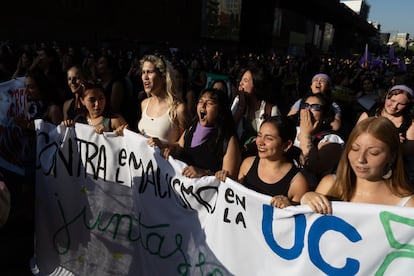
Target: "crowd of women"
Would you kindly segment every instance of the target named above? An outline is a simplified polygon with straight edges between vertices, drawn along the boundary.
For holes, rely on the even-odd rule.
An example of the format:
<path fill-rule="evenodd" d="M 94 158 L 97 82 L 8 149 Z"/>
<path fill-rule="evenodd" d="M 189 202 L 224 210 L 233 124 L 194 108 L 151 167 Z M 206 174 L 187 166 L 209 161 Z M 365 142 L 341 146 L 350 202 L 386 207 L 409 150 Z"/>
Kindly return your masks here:
<path fill-rule="evenodd" d="M 199 177 L 213 174 L 222 180 L 230 177 L 252 189 L 273 196 L 272 203 L 279 207 L 307 201 L 317 211 L 315 203 L 329 205 L 323 193 L 340 200 L 381 203 L 394 202 L 381 199 L 387 193 L 397 198 L 410 193 L 414 184 L 413 160 L 414 152 L 414 131 L 412 115 L 413 83 L 412 72 L 402 72 L 392 63 L 372 68 L 362 68 L 356 60 L 347 59 L 278 57 L 274 54 L 227 56 L 217 51 L 212 55 L 204 48 L 186 55 L 178 51 L 154 51 L 140 55 L 134 51 L 118 51 L 102 46 L 98 51 L 85 48 L 64 47 L 42 43 L 16 48 L 4 43 L 1 48 L 1 75 L 3 80 L 24 77 L 28 100 L 28 118 L 15 118 L 15 123 L 28 130 L 33 129 L 33 120 L 41 118 L 54 124 L 70 127 L 77 123 L 89 124 L 98 133 L 112 131 L 121 136 L 125 127 L 148 137 L 148 145 L 160 147 L 165 157 L 171 155 L 188 163 L 182 174 L 188 177 Z M 370 199 L 358 196 L 360 186 L 367 181 L 371 183 Z M 370 161 L 387 152 L 390 156 L 381 161 L 375 175 Z M 206 83 L 209 71 L 225 77 L 225 82 L 221 79 Z M 377 187 L 389 187 L 375 197 Z M 14 57 L 18 60 L 14 66 L 10 61 Z M 358 155 L 354 163 L 351 159 L 352 154 Z M 395 134 L 399 143 L 392 144 Z M 394 182 L 393 176 L 401 178 Z M 370 138 L 361 140 L 364 135 Z"/>
<path fill-rule="evenodd" d="M 109 131 L 121 136 L 126 128 L 148 137 L 148 145 L 159 147 L 164 158 L 172 156 L 188 164 L 181 173 L 189 179 L 213 174 L 223 182 L 229 177 L 250 189 L 271 196 L 270 204 L 280 208 L 298 204 L 308 204 L 316 213 L 332 213 L 332 200 L 404 206 L 414 206 L 414 132 L 412 110 L 414 94 L 412 72 L 402 72 L 391 63 L 374 68 L 361 68 L 356 60 L 347 59 L 280 57 L 273 54 L 228 56 L 217 52 L 211 56 L 206 48 L 187 55 L 179 52 L 152 51 L 140 55 L 133 51 L 117 51 L 104 47 L 96 51 L 83 47 L 78 49 L 40 44 L 33 49 L 33 45 L 17 49 L 3 45 L 0 54 L 2 81 L 24 76 L 28 102 L 27 118 L 15 118 L 15 123 L 32 132 L 34 119 L 43 119 L 54 124 L 71 127 L 76 123 L 89 124 L 99 134 Z M 8 192 L 8 183 L 16 180 L 3 170 L 4 176 L 0 179 L 1 209 L 0 223 L 5 223 L 14 194 Z M 225 81 L 219 79 L 207 84 L 207 75 L 211 72 L 225 76 Z M 15 65 L 9 62 L 11 54 L 18 58 Z"/>

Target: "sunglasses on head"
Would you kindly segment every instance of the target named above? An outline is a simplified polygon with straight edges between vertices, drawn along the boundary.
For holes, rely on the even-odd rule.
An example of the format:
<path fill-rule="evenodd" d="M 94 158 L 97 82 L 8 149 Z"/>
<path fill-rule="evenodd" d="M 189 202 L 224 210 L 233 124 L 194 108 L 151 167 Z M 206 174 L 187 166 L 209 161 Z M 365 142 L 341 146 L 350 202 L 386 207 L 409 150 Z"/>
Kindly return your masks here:
<path fill-rule="evenodd" d="M 315 111 L 320 111 L 322 108 L 323 107 L 319 104 L 311 104 L 304 102 L 302 102 L 300 106 L 300 109 L 303 109 L 308 108 Z"/>

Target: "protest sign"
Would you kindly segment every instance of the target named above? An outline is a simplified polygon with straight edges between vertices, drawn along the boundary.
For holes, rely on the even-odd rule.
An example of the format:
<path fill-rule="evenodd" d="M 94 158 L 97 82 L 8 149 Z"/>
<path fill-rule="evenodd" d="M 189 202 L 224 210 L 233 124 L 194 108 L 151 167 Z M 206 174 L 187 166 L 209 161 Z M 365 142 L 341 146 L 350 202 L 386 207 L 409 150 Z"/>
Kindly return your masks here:
<path fill-rule="evenodd" d="M 24 77 L 23 77 L 0 83 L 0 167 L 12 171 L 21 175 L 25 174 L 24 166 L 33 150 L 34 141 L 27 136 L 21 126 L 15 123 L 16 118 L 26 117 L 26 106 L 27 104 L 24 86 Z"/>

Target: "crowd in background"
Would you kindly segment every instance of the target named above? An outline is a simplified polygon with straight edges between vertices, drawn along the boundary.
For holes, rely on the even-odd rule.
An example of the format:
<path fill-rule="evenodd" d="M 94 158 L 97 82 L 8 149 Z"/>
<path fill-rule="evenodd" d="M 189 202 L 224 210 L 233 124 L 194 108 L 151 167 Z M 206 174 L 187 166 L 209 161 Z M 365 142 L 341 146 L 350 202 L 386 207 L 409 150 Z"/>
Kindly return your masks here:
<path fill-rule="evenodd" d="M 218 49 L 210 49 L 204 48 L 189 50 L 182 50 L 174 48 L 161 47 L 154 49 L 124 49 L 118 49 L 112 48 L 108 45 L 91 47 L 86 46 L 76 47 L 61 45 L 57 42 L 16 44 L 8 41 L 1 43 L 0 52 L 0 82 L 6 81 L 18 77 L 24 76 L 30 71 L 36 68 L 43 68 L 50 82 L 57 90 L 57 97 L 61 101 L 70 97 L 66 81 L 67 70 L 74 65 L 80 65 L 91 70 L 92 78 L 104 78 L 97 74 L 99 59 L 104 56 L 112 59 L 108 62 L 116 76 L 122 76 L 127 78 L 134 97 L 142 90 L 139 67 L 139 60 L 146 53 L 153 53 L 161 56 L 172 63 L 178 75 L 183 78 L 186 86 L 191 86 L 193 90 L 198 91 L 205 86 L 205 82 L 198 73 L 212 73 L 226 75 L 230 80 L 232 92 L 237 90 L 240 71 L 250 63 L 260 64 L 265 70 L 272 83 L 267 96 L 271 101 L 276 102 L 283 113 L 287 112 L 291 104 L 306 93 L 312 77 L 315 73 L 326 73 L 331 77 L 333 93 L 337 99 L 348 103 L 356 96 L 360 96 L 366 88 L 365 82 L 371 81 L 372 88 L 382 95 L 390 86 L 392 81 L 399 83 L 403 82 L 412 88 L 411 67 L 406 68 L 402 72 L 399 65 L 385 62 L 380 66 L 373 68 L 362 68 L 359 62 L 359 57 L 340 58 L 330 57 L 315 54 L 297 57 L 293 56 L 277 56 L 272 50 L 261 53 L 225 53 Z"/>
<path fill-rule="evenodd" d="M 301 57 L 289 56 L 279 56 L 270 51 L 259 53 L 225 53 L 218 49 L 205 48 L 189 50 L 171 48 L 149 49 L 117 49 L 109 46 L 95 47 L 71 47 L 54 42 L 47 43 L 15 44 L 3 41 L 0 48 L 0 83 L 19 77 L 26 77 L 25 86 L 32 100 L 42 102 L 29 111 L 32 118 L 41 118 L 57 125 L 61 124 L 70 127 L 74 121 L 98 126 L 108 118 L 106 128 L 99 128 L 96 132 L 115 131 L 122 135 L 122 129 L 127 128 L 149 137 L 149 144 L 161 147 L 165 156 L 172 155 L 190 163 L 182 173 L 189 177 L 199 177 L 205 175 L 215 175 L 224 181 L 226 177 L 231 177 L 250 188 L 262 191 L 252 181 L 263 181 L 260 187 L 266 187 L 266 182 L 288 184 L 283 193 L 286 197 L 280 197 L 272 190 L 263 192 L 273 196 L 272 204 L 278 207 L 286 207 L 293 202 L 298 203 L 305 192 L 316 190 L 319 181 L 334 174 L 349 135 L 361 117 L 387 117 L 386 101 L 397 103 L 394 112 L 402 112 L 401 121 L 393 122 L 397 128 L 406 127 L 400 134 L 401 147 L 405 153 L 405 167 L 412 166 L 413 147 L 412 106 L 413 101 L 414 73 L 409 65 L 401 68 L 400 64 L 385 60 L 379 65 L 361 64 L 356 57 L 344 58 L 310 55 Z M 156 129 L 151 129 L 151 119 L 161 117 L 165 113 L 176 128 L 173 133 L 165 134 Z M 267 157 L 263 153 L 268 137 L 281 136 L 280 153 Z M 324 198 L 307 194 L 306 199 L 315 211 L 327 213 L 329 209 L 318 209 L 315 202 L 328 204 Z M 213 148 L 217 155 L 205 162 L 209 167 L 198 164 L 196 156 L 204 156 Z M 10 187 L 12 201 L 11 220 L 21 209 L 12 202 L 16 187 Z M 94 101 L 101 104 L 102 113 L 94 114 L 91 106 Z M 263 174 L 262 168 L 271 168 L 280 164 L 273 175 Z M 328 157 L 332 166 L 321 168 L 314 165 L 326 162 Z M 5 174 L 13 184 L 18 177 Z M 258 123 L 246 127 L 243 120 Z M 326 143 L 338 145 L 327 151 Z M 414 188 L 412 171 L 407 173 Z M 218 77 L 215 81 L 208 83 L 209 76 Z M 404 196 L 413 189 L 404 187 Z M 322 123 L 314 127 L 316 116 Z M 248 151 L 249 143 L 253 143 L 253 152 Z M 213 84 L 221 85 L 218 93 Z M 246 138 L 246 129 L 253 130 Z M 83 94 L 77 94 L 82 84 Z M 300 150 L 296 153 L 292 151 L 293 146 Z M 282 121 L 275 120 L 275 116 L 280 117 Z M 288 180 L 282 178 L 289 173 Z"/>

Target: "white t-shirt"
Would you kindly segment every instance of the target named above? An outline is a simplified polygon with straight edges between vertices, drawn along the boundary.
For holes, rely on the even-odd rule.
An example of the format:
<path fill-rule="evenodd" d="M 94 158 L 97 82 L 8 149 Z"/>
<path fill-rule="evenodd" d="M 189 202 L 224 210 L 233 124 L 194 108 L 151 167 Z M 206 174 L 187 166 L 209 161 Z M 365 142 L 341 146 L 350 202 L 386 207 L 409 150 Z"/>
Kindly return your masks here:
<path fill-rule="evenodd" d="M 263 122 L 265 119 L 265 111 L 266 101 L 262 100 L 259 109 L 255 111 L 255 118 L 253 122 L 252 123 L 253 128 L 257 131 L 259 130 L 260 126 Z M 238 108 L 239 104 L 239 96 L 236 96 L 231 106 L 231 111 L 233 115 L 234 115 Z M 281 113 L 279 109 L 276 105 L 273 105 L 272 108 L 271 112 L 271 116 L 277 116 L 281 115 Z M 240 121 L 237 128 L 237 133 L 239 138 L 240 138 L 243 132 L 243 120 L 240 120 Z M 247 116 L 246 112 L 243 116 L 245 117 Z"/>
<path fill-rule="evenodd" d="M 326 134 L 318 143 L 318 144 L 326 142 L 334 143 L 338 143 L 339 144 L 343 147 L 345 143 L 343 139 L 338 135 L 334 133 L 329 133 L 331 134 Z M 299 137 L 298 136 L 300 132 L 300 127 L 298 126 L 296 127 L 297 133 L 294 143 L 295 146 L 300 147 L 300 143 L 297 137 Z"/>

